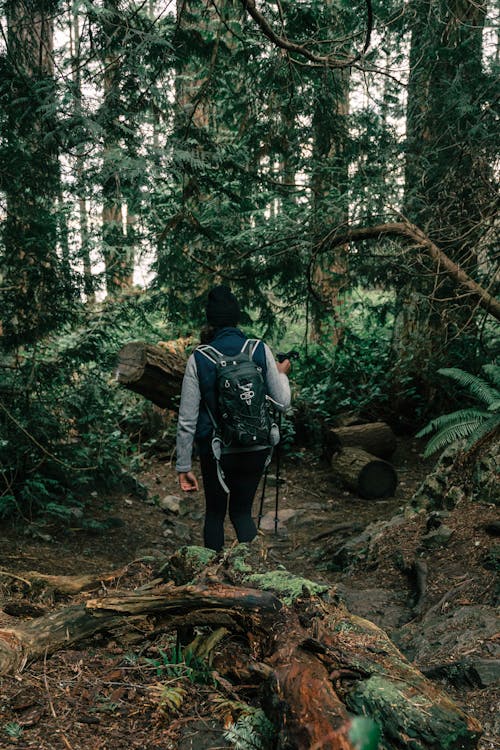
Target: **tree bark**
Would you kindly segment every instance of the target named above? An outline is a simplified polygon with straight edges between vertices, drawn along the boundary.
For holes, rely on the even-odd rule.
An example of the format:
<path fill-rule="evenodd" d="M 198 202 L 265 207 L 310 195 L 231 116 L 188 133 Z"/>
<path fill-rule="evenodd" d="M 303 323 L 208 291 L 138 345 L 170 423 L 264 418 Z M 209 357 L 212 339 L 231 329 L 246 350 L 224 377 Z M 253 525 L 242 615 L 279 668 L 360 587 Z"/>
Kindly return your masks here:
<path fill-rule="evenodd" d="M 176 409 L 178 405 L 177 401 L 180 394 L 182 380 L 186 363 L 186 358 L 183 354 L 166 351 L 158 346 L 141 342 L 131 342 L 123 347 L 118 355 L 117 379 L 120 384 L 150 400 L 161 408 Z"/>
<path fill-rule="evenodd" d="M 330 448 L 333 452 L 337 452 L 346 447 L 359 447 L 371 454 L 383 459 L 390 459 L 396 448 L 396 438 L 390 427 L 385 422 L 375 422 L 366 424 L 335 428 L 330 430 L 327 436 L 327 441 Z"/>
<path fill-rule="evenodd" d="M 326 659 L 331 661 L 331 667 L 338 669 L 347 664 L 355 667 L 363 677 L 349 689 L 344 699 L 351 712 L 365 714 L 381 722 L 385 739 L 396 742 L 398 747 L 426 750 L 433 748 L 476 748 L 481 728 L 477 721 L 464 714 L 442 690 L 433 683 L 427 680 L 419 670 L 405 659 L 383 630 L 369 621 L 338 609 L 330 612 L 319 627 L 317 639 L 327 649 Z"/>
<path fill-rule="evenodd" d="M 394 467 L 389 463 L 369 454 L 360 448 L 349 447 L 334 455 L 331 464 L 335 473 L 339 475 L 345 485 L 364 499 L 380 499 L 393 496 L 398 483 L 398 478 Z"/>

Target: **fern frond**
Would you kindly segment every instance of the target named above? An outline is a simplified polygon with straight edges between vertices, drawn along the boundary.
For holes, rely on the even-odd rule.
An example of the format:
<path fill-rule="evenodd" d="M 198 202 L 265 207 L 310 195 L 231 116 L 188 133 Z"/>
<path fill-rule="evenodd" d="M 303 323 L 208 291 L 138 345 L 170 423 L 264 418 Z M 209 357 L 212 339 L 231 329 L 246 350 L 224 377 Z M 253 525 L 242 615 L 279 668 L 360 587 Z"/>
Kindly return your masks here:
<path fill-rule="evenodd" d="M 273 726 L 261 709 L 255 709 L 249 708 L 248 712 L 241 716 L 236 723 L 231 724 L 224 733 L 225 739 L 232 743 L 236 750 L 264 750 L 264 748 L 269 746 L 269 742 L 273 735 Z"/>
<path fill-rule="evenodd" d="M 491 382 L 495 387 L 500 389 L 500 366 L 491 363 L 483 366 L 482 369 L 486 373 L 488 377 Z"/>
<path fill-rule="evenodd" d="M 437 451 L 453 444 L 460 440 L 467 438 L 484 422 L 484 418 L 476 418 L 465 421 L 463 419 L 460 423 L 451 425 L 446 428 L 441 429 L 428 443 L 424 452 L 424 458 L 428 457 Z"/>
<path fill-rule="evenodd" d="M 494 412 L 499 411 L 500 411 L 500 399 L 496 399 L 498 400 L 492 402 L 488 407 L 488 411 Z"/>
<path fill-rule="evenodd" d="M 434 432 L 436 432 L 472 419 L 485 419 L 487 416 L 487 412 L 477 409 L 472 408 L 460 410 L 444 415 L 442 415 L 432 420 L 421 430 L 416 435 L 416 437 L 423 437 Z"/>
<path fill-rule="evenodd" d="M 152 695 L 153 699 L 158 702 L 158 706 L 162 712 L 166 713 L 179 710 L 183 702 L 186 695 L 186 689 L 179 685 L 176 680 L 176 684 L 164 683 L 155 683 L 149 687 L 149 691 Z"/>
<path fill-rule="evenodd" d="M 500 398 L 500 394 L 499 390 L 493 387 L 483 379 L 457 368 L 440 368 L 438 373 L 454 380 L 467 389 L 469 393 L 487 405 Z"/>
<path fill-rule="evenodd" d="M 500 427 L 500 415 L 495 414 L 480 425 L 470 436 L 465 446 L 465 450 L 469 450 L 483 438 L 493 432 Z"/>

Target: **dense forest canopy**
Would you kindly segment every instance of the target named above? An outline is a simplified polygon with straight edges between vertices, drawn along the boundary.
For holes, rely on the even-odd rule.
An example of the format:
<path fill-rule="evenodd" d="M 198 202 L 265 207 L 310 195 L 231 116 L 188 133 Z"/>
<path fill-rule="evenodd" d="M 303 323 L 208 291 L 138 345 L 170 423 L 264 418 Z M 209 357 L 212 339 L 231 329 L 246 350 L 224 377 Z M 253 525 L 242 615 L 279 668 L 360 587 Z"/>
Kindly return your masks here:
<path fill-rule="evenodd" d="M 177 4 L 159 0 L 4 0 L 1 4 L 0 77 L 0 233 L 0 513 L 30 513 L 39 507 L 61 515 L 97 476 L 108 480 L 130 465 L 130 440 L 139 429 L 145 404 L 118 389 L 112 379 L 116 352 L 126 342 L 139 337 L 153 342 L 196 333 L 203 321 L 204 298 L 212 283 L 229 282 L 248 312 L 247 329 L 300 347 L 303 357 L 295 373 L 298 395 L 311 419 L 331 419 L 346 411 L 388 419 L 397 427 L 414 431 L 429 417 L 465 396 L 451 393 L 436 374 L 437 368 L 458 366 L 475 373 L 494 359 L 500 310 L 498 300 L 497 212 L 498 200 L 498 6 L 493 0 L 319 1 L 189 0 Z"/>

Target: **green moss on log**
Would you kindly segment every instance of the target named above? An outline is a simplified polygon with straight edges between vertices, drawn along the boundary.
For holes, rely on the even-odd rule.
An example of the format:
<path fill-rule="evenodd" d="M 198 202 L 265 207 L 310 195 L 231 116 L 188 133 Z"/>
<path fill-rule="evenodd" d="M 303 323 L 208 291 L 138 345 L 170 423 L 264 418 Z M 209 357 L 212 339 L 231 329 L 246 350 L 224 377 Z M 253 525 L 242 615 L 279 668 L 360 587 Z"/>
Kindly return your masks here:
<path fill-rule="evenodd" d="M 467 716 L 455 708 L 453 712 L 435 704 L 419 690 L 415 691 L 414 704 L 408 693 L 408 684 L 392 679 L 388 676 L 373 675 L 367 680 L 360 681 L 346 697 L 347 707 L 355 713 L 368 715 L 383 727 L 385 738 L 397 741 L 399 746 L 413 750 L 470 750 L 476 748 L 480 733 L 471 732 Z"/>
<path fill-rule="evenodd" d="M 245 543 L 241 543 L 229 552 L 227 559 L 228 563 L 235 572 L 245 574 L 251 572 L 253 566 L 245 560 L 250 553 L 250 549 L 249 545 Z"/>
<path fill-rule="evenodd" d="M 215 551 L 203 547 L 192 545 L 194 546 L 183 546 L 176 551 L 164 566 L 160 569 L 159 574 L 166 580 L 173 580 L 177 586 L 185 585 L 193 581 L 198 574 L 200 573 L 213 561 L 217 554 Z"/>
<path fill-rule="evenodd" d="M 291 605 L 296 598 L 303 596 L 305 590 L 312 595 L 320 595 L 325 593 L 329 590 L 328 586 L 316 583 L 308 579 L 296 576 L 285 570 L 273 570 L 262 574 L 254 574 L 246 578 L 246 582 L 256 586 L 261 589 L 274 591 L 285 604 Z"/>

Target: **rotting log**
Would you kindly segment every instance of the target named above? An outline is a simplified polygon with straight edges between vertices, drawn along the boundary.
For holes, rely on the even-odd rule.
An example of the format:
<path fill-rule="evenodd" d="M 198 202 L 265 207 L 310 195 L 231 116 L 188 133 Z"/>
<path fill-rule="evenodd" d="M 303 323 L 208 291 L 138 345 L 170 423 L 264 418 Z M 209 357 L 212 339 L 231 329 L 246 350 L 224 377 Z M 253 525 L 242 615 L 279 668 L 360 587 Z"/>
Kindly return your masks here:
<path fill-rule="evenodd" d="M 118 363 L 116 373 L 118 383 L 131 390 L 143 396 L 161 408 L 176 409 L 186 363 L 186 356 L 182 353 L 166 350 L 158 346 L 139 341 L 126 344 L 118 353 Z"/>
<path fill-rule="evenodd" d="M 39 658 L 98 633 L 111 630 L 123 623 L 124 618 L 141 616 L 160 612 L 172 616 L 188 613 L 196 615 L 194 624 L 203 623 L 205 610 L 212 612 L 212 623 L 217 612 L 222 612 L 221 622 L 226 623 L 228 612 L 234 620 L 242 618 L 261 620 L 266 614 L 280 609 L 281 605 L 278 599 L 270 593 L 255 589 L 230 587 L 215 584 L 211 586 L 200 585 L 179 587 L 164 585 L 151 592 L 123 593 L 91 600 L 78 605 L 71 605 L 30 622 L 23 623 L 18 626 L 0 629 L 0 675 L 11 673 L 21 669 L 28 660 Z"/>
<path fill-rule="evenodd" d="M 34 621 L 0 631 L 0 672 L 15 671 L 30 658 L 40 657 L 97 633 L 124 627 L 127 622 L 136 623 L 138 618 L 150 617 L 164 628 L 179 628 L 187 624 L 223 625 L 248 644 L 249 672 L 253 664 L 260 667 L 253 675 L 264 681 L 274 703 L 277 729 L 276 750 L 354 750 L 349 736 L 349 715 L 353 713 L 374 718 L 382 729 L 384 747 L 395 746 L 409 750 L 471 750 L 477 746 L 481 727 L 406 660 L 380 628 L 346 611 L 324 587 L 322 596 L 314 596 L 315 583 L 292 575 L 284 582 L 282 570 L 274 579 L 274 571 L 253 575 L 263 555 L 257 544 L 240 546 L 222 558 L 207 558 L 206 550 L 185 547 L 188 552 L 177 556 L 176 569 L 179 579 L 183 577 L 180 568 L 183 560 L 190 564 L 185 576 L 194 575 L 194 582 L 177 586 L 171 581 L 150 590 L 144 587 L 135 591 L 96 597 L 81 604 L 67 607 Z M 235 662 L 230 656 L 225 661 L 223 650 L 218 656 L 218 673 L 230 674 Z M 249 578 L 261 580 L 261 588 L 249 588 Z M 193 566 L 193 558 L 204 553 L 204 562 Z"/>
<path fill-rule="evenodd" d="M 349 447 L 343 449 L 332 457 L 331 464 L 333 470 L 347 487 L 364 499 L 380 499 L 393 496 L 398 483 L 398 479 L 396 471 L 390 463 L 374 456 L 359 448 Z"/>
<path fill-rule="evenodd" d="M 300 623 L 297 613 L 288 610 L 286 628 L 274 627 L 275 650 L 268 662 L 272 668 L 269 678 L 272 698 L 267 712 L 273 716 L 274 723 L 279 729 L 280 747 L 317 748 L 324 750 L 352 750 L 353 746 L 348 737 L 350 721 L 347 709 L 332 685 L 327 668 L 315 655 L 302 648 L 302 644 L 307 640 L 307 631 Z"/>
<path fill-rule="evenodd" d="M 328 446 L 333 453 L 339 452 L 342 449 L 348 447 L 358 447 L 375 456 L 382 459 L 389 459 L 393 454 L 396 449 L 397 441 L 392 429 L 385 422 L 375 422 L 371 423 L 334 428 L 330 430 L 327 436 L 327 440 Z"/>
<path fill-rule="evenodd" d="M 41 573 L 37 571 L 24 571 L 17 575 L 13 575 L 6 571 L 0 571 L 0 575 L 17 579 L 22 581 L 31 587 L 46 587 L 57 593 L 70 596 L 81 592 L 86 591 L 100 587 L 103 583 L 112 581 L 120 578 L 127 573 L 129 566 L 126 566 L 108 573 L 92 574 L 85 574 L 76 576 L 53 575 Z"/>
<path fill-rule="evenodd" d="M 318 627 L 317 640 L 325 650 L 324 658 L 333 667 L 348 664 L 359 671 L 363 677 L 348 686 L 344 695 L 345 702 L 351 712 L 365 714 L 373 718 L 383 726 L 384 737 L 390 742 L 394 741 L 398 747 L 426 750 L 432 748 L 446 750 L 463 750 L 476 747 L 481 733 L 481 727 L 477 721 L 463 712 L 436 684 L 429 680 L 412 664 L 408 662 L 382 629 L 369 621 L 338 609 L 329 611 Z"/>

